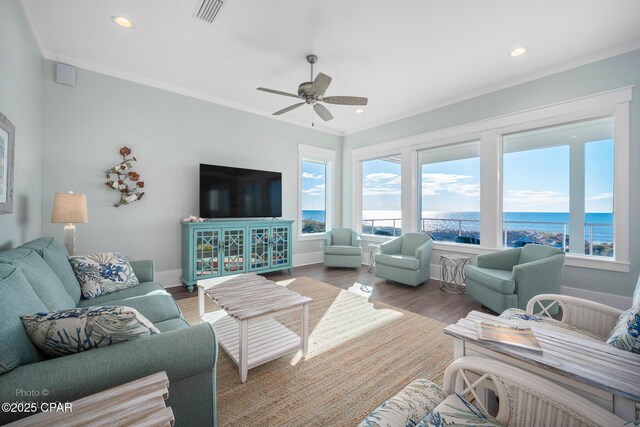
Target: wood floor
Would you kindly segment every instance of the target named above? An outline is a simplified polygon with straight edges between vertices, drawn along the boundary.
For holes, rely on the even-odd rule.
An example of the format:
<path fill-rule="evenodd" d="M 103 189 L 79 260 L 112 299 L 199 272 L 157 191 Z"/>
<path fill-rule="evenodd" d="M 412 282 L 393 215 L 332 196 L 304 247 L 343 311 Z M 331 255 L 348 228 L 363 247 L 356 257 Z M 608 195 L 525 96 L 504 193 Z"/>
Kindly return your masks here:
<path fill-rule="evenodd" d="M 481 305 L 466 295 L 450 294 L 440 290 L 438 281 L 430 280 L 417 287 L 406 286 L 377 278 L 364 266 L 357 269 L 327 268 L 320 264 L 294 268 L 290 276 L 287 272 L 264 274 L 269 279 L 275 281 L 304 276 L 344 289 L 352 288 L 369 293 L 371 299 L 416 313 L 448 324 L 453 323 L 465 316 L 470 310 L 482 310 Z M 167 290 L 177 299 L 196 297 L 196 291 L 189 293 L 185 287 L 174 287 Z"/>

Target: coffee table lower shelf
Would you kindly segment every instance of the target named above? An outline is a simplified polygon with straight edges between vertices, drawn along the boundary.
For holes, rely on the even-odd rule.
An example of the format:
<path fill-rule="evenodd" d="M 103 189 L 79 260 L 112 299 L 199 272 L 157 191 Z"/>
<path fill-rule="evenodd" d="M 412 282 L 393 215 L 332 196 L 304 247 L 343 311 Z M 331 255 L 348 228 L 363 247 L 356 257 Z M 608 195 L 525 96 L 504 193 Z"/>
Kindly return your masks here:
<path fill-rule="evenodd" d="M 259 320 L 248 324 L 248 345 L 247 370 L 275 359 L 287 353 L 302 347 L 302 338 L 273 318 Z M 202 321 L 210 323 L 214 329 L 220 345 L 232 359 L 237 366 L 241 366 L 239 353 L 240 343 L 240 322 L 230 316 L 223 310 L 207 313 L 202 316 Z"/>

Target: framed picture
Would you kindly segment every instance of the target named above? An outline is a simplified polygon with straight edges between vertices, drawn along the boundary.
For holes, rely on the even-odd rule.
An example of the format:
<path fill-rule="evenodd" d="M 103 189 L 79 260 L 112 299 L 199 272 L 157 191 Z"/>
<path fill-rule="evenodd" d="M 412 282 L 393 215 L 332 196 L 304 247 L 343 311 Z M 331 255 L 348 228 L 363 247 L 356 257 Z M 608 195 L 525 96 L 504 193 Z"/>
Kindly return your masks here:
<path fill-rule="evenodd" d="M 7 117 L 0 113 L 0 214 L 13 213 L 13 183 L 14 171 L 13 167 L 15 136 L 15 127 Z"/>

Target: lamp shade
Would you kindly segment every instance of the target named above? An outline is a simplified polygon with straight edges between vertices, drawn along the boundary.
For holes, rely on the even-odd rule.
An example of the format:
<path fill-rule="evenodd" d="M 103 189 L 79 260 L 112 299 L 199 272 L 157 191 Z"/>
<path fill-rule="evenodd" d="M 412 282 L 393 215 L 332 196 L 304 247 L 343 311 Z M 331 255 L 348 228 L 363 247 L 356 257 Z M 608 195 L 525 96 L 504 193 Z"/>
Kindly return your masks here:
<path fill-rule="evenodd" d="M 51 218 L 51 223 L 87 223 L 88 221 L 86 195 L 82 194 L 60 193 L 56 193 Z"/>

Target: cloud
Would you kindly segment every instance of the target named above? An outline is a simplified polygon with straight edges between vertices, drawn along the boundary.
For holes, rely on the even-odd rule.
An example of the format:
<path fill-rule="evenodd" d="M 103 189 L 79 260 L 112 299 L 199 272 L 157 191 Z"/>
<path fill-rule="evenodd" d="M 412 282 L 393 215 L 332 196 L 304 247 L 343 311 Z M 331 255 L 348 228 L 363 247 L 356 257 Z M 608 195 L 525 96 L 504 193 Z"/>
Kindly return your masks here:
<path fill-rule="evenodd" d="M 437 196 L 446 193 L 454 193 L 469 197 L 478 197 L 480 194 L 480 184 L 477 182 L 473 182 L 474 177 L 467 175 L 436 173 L 422 173 L 422 192 L 423 196 Z"/>
<path fill-rule="evenodd" d="M 532 190 L 507 190 L 504 195 L 504 210 L 509 211 L 524 208 L 529 211 L 543 211 L 546 209 L 564 209 L 568 208 L 569 200 L 569 196 L 565 193 L 548 190 L 542 190 L 538 191 Z"/>
<path fill-rule="evenodd" d="M 363 182 L 363 196 L 399 195 L 401 192 L 400 188 L 401 180 L 401 176 L 395 173 L 379 172 L 377 173 L 372 173 L 365 176 Z"/>
<path fill-rule="evenodd" d="M 605 193 L 600 193 L 598 194 L 587 198 L 586 200 L 590 201 L 605 200 L 611 200 L 613 197 L 613 193 L 607 192 Z"/>
<path fill-rule="evenodd" d="M 307 172 L 303 172 L 302 175 L 303 178 L 318 180 L 320 180 L 324 179 L 324 175 L 320 174 L 315 174 Z"/>
<path fill-rule="evenodd" d="M 325 196 L 326 186 L 325 184 L 319 184 L 307 189 L 303 189 L 302 192 L 303 195 L 314 196 Z"/>
<path fill-rule="evenodd" d="M 373 181 L 380 181 L 389 180 L 393 178 L 400 178 L 400 176 L 396 174 L 392 173 L 381 172 L 377 173 L 371 173 L 365 176 L 365 179 Z"/>

